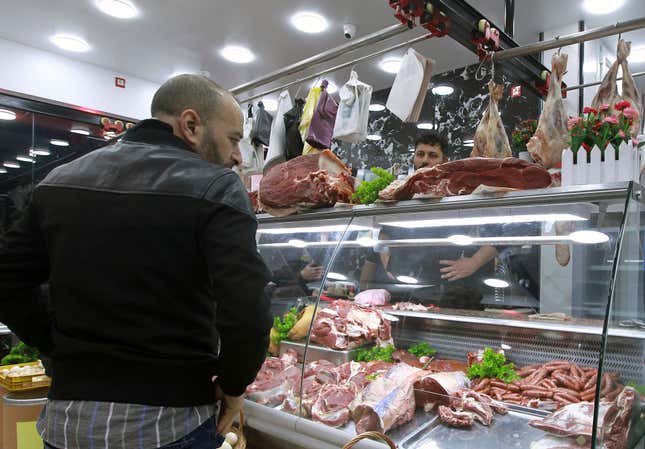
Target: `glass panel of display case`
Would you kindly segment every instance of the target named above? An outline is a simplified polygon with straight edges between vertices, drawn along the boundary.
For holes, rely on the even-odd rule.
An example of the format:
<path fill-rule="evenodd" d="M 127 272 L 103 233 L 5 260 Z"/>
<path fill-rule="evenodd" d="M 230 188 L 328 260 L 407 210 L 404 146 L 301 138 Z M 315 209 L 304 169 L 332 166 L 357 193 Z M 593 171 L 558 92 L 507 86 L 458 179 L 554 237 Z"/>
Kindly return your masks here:
<path fill-rule="evenodd" d="M 306 341 L 325 274 L 328 270 L 336 248 L 347 230 L 352 229 L 349 225 L 350 217 L 328 220 L 306 221 L 285 221 L 260 224 L 257 233 L 258 249 L 271 273 L 272 278 L 267 288 L 267 293 L 271 299 L 271 310 L 274 317 L 274 327 L 271 334 L 270 355 L 262 369 L 271 377 L 271 385 L 263 385 L 257 382 L 249 388 L 249 399 L 296 415 L 300 414 L 302 370 L 308 369 L 307 361 L 312 357 L 306 357 Z M 263 378 L 261 372 L 257 379 Z"/>
<path fill-rule="evenodd" d="M 600 397 L 601 405 L 595 418 L 597 433 L 596 447 L 635 448 L 645 435 L 645 416 L 642 411 L 645 404 L 645 300 L 643 291 L 645 283 L 643 255 L 644 249 L 643 226 L 645 222 L 643 207 L 642 187 L 635 186 L 628 205 L 622 229 L 622 239 L 617 255 L 617 262 L 612 272 L 615 276 L 605 337 L 603 344 L 604 355 L 599 376 Z"/>

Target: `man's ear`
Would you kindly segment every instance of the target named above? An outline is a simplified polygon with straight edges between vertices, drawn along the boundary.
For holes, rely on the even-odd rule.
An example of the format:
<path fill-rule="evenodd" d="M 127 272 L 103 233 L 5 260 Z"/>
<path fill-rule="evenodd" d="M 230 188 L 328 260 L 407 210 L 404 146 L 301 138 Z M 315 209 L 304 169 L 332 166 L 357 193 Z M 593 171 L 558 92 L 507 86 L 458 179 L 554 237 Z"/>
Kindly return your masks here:
<path fill-rule="evenodd" d="M 201 143 L 204 130 L 204 125 L 198 113 L 192 109 L 186 109 L 180 114 L 178 121 L 178 130 L 182 138 L 193 147 L 197 146 Z"/>

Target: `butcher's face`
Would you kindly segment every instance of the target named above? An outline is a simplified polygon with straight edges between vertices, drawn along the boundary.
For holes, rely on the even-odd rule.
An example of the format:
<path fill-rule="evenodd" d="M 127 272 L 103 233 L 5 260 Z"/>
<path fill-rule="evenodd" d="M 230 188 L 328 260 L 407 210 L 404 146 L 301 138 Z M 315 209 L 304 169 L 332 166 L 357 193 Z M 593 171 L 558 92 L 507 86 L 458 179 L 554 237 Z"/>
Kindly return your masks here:
<path fill-rule="evenodd" d="M 447 160 L 440 146 L 421 143 L 417 145 L 414 155 L 413 163 L 415 170 L 426 167 L 431 167 L 446 162 Z"/>
<path fill-rule="evenodd" d="M 231 97 L 226 96 L 222 100 L 222 104 L 218 113 L 209 120 L 206 125 L 206 129 L 198 152 L 209 162 L 231 168 L 242 163 L 242 158 L 239 146 L 239 143 L 243 136 L 243 115 L 239 106 L 235 100 Z"/>

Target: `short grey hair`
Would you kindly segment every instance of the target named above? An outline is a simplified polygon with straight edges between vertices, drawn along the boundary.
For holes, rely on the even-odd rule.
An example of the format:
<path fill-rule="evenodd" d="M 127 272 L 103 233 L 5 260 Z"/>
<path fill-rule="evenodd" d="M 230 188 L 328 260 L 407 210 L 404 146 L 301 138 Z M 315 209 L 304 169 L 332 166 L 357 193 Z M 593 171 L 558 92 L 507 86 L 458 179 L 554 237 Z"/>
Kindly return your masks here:
<path fill-rule="evenodd" d="M 156 92 L 151 103 L 151 114 L 153 118 L 162 115 L 177 117 L 186 109 L 193 109 L 206 121 L 216 115 L 224 97 L 231 96 L 229 92 L 207 77 L 194 74 L 183 74 L 174 77 L 165 82 Z"/>

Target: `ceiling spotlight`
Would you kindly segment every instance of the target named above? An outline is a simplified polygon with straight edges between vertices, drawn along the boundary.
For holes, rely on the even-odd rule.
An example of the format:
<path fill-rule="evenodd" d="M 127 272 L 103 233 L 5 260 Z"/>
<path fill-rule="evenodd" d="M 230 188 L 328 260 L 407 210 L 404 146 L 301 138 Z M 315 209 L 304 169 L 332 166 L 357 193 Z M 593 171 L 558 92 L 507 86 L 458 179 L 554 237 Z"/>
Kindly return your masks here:
<path fill-rule="evenodd" d="M 97 0 L 96 5 L 102 12 L 111 16 L 122 19 L 128 19 L 136 17 L 138 15 L 138 11 L 134 4 L 128 0 Z"/>
<path fill-rule="evenodd" d="M 409 284 L 417 284 L 418 282 L 418 280 L 416 278 L 408 276 L 401 275 L 396 278 L 399 282 Z"/>
<path fill-rule="evenodd" d="M 588 13 L 597 15 L 608 14 L 617 10 L 621 8 L 624 4 L 624 0 L 615 0 L 611 1 L 603 0 L 585 0 L 582 5 L 585 11 L 589 12 Z"/>
<path fill-rule="evenodd" d="M 417 124 L 417 128 L 419 129 L 430 130 L 434 129 L 434 125 L 432 123 L 428 122 L 422 122 Z"/>
<path fill-rule="evenodd" d="M 446 85 L 441 85 L 432 88 L 432 93 L 436 95 L 443 96 L 449 95 L 453 93 L 454 92 L 454 88 L 450 86 Z"/>
<path fill-rule="evenodd" d="M 16 113 L 10 110 L 4 109 L 0 109 L 0 120 L 10 121 L 16 119 Z"/>
<path fill-rule="evenodd" d="M 570 234 L 569 237 L 573 242 L 585 244 L 597 244 L 606 242 L 609 240 L 609 236 L 601 232 L 589 230 L 585 230 L 581 231 L 577 231 Z"/>
<path fill-rule="evenodd" d="M 367 140 L 374 141 L 379 141 L 383 138 L 378 134 L 368 134 L 366 137 Z"/>
<path fill-rule="evenodd" d="M 21 167 L 17 162 L 7 161 L 6 160 L 3 164 L 4 167 L 8 168 L 17 169 Z"/>
<path fill-rule="evenodd" d="M 53 43 L 61 49 L 73 52 L 85 52 L 90 49 L 90 45 L 83 39 L 77 36 L 72 35 L 68 34 L 56 34 L 50 38 L 51 42 Z"/>
<path fill-rule="evenodd" d="M 506 288 L 510 286 L 510 284 L 506 281 L 499 279 L 492 278 L 488 278 L 483 281 L 487 286 L 494 288 Z"/>
<path fill-rule="evenodd" d="M 30 156 L 49 156 L 51 153 L 49 149 L 43 148 L 35 148 L 30 150 Z"/>
<path fill-rule="evenodd" d="M 28 156 L 22 155 L 20 155 L 16 157 L 16 160 L 24 162 L 34 163 L 36 162 L 34 158 Z"/>
<path fill-rule="evenodd" d="M 220 50 L 220 55 L 227 60 L 234 63 L 243 64 L 248 63 L 254 60 L 255 58 L 254 54 L 248 49 L 244 47 L 240 46 L 226 46 Z"/>
<path fill-rule="evenodd" d="M 90 131 L 88 129 L 79 127 L 75 127 L 70 129 L 70 132 L 73 133 L 86 136 L 90 135 Z"/>
<path fill-rule="evenodd" d="M 387 58 L 380 63 L 380 68 L 384 71 L 388 73 L 394 74 L 398 73 L 401 63 L 401 58 Z"/>
<path fill-rule="evenodd" d="M 57 139 L 51 139 L 50 142 L 51 145 L 65 147 L 69 146 L 69 142 L 65 140 Z"/>
<path fill-rule="evenodd" d="M 263 99 L 262 102 L 266 111 L 272 112 L 277 111 L 278 107 L 278 101 L 274 99 Z"/>
<path fill-rule="evenodd" d="M 386 109 L 385 105 L 377 103 L 374 103 L 369 105 L 369 111 L 374 112 L 380 112 Z"/>
<path fill-rule="evenodd" d="M 311 34 L 320 33 L 328 28 L 328 21 L 321 15 L 316 13 L 303 11 L 295 14 L 291 17 L 291 22 L 294 27 L 300 31 Z"/>

